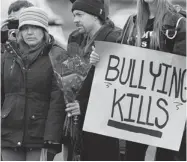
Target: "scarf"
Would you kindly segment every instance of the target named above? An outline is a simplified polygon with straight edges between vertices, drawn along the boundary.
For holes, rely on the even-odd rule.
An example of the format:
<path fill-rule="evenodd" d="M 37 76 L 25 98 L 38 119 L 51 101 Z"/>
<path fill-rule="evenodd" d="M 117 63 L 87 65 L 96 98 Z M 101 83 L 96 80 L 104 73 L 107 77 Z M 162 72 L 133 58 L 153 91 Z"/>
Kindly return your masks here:
<path fill-rule="evenodd" d="M 21 55 L 20 55 L 26 67 L 27 67 L 33 63 L 41 54 L 42 56 L 42 53 L 45 47 L 46 46 L 49 39 L 49 37 L 48 33 L 45 33 L 44 36 L 43 40 L 37 45 L 36 46 L 31 48 L 31 47 L 27 45 L 29 44 L 26 44 L 22 37 L 22 35 L 20 39 L 18 39 L 18 45 L 20 52 Z"/>

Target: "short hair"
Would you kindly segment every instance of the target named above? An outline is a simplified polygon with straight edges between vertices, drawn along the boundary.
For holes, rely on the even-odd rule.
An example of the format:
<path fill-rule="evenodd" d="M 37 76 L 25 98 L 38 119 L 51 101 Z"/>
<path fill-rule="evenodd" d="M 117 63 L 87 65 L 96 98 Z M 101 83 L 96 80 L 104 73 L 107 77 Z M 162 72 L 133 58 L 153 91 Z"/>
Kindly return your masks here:
<path fill-rule="evenodd" d="M 14 2 L 9 6 L 8 12 L 8 16 L 9 14 L 10 16 L 11 12 L 15 12 L 20 10 L 22 8 L 27 8 L 33 6 L 34 6 L 34 5 L 26 0 L 18 0 Z"/>

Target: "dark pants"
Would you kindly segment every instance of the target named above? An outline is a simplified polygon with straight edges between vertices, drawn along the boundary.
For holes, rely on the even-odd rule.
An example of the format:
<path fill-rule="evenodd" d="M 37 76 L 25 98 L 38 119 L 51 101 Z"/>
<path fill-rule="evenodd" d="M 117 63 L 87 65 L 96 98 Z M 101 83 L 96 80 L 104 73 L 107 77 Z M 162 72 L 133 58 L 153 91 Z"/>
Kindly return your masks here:
<path fill-rule="evenodd" d="M 127 141 L 126 142 L 126 147 L 125 160 L 128 161 L 144 161 L 146 152 L 147 151 L 148 145 L 146 145 L 138 143 Z"/>
<path fill-rule="evenodd" d="M 119 147 L 119 140 L 114 138 L 104 136 L 92 133 L 84 132 L 83 135 L 83 148 L 81 154 L 81 161 L 118 161 L 120 160 Z"/>

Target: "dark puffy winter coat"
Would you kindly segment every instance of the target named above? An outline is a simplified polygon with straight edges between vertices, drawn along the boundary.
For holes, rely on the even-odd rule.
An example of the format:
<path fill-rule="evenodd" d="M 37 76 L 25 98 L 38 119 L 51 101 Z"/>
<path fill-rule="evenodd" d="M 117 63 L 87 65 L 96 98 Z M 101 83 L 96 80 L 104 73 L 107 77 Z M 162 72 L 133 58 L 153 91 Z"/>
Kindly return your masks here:
<path fill-rule="evenodd" d="M 57 142 L 61 142 L 64 118 L 65 116 L 65 105 L 62 91 L 58 88 L 56 80 L 54 76 L 53 70 L 50 59 L 48 53 L 51 52 L 52 54 L 58 53 L 62 55 L 65 55 L 65 50 L 55 43 L 56 42 L 52 39 L 53 41 L 46 45 L 40 54 L 31 61 L 27 68 L 25 66 L 21 57 L 19 56 L 21 55 L 17 47 L 15 42 L 6 42 L 6 50 L 2 58 L 2 75 L 1 79 L 2 83 L 1 89 L 2 95 L 2 105 L 1 114 L 2 118 L 1 129 L 1 147 L 44 147 L 44 141 L 48 140 Z"/>
<path fill-rule="evenodd" d="M 81 155 L 81 160 L 85 161 L 93 160 L 91 161 L 100 160 L 98 161 L 107 160 L 107 161 L 114 160 L 119 160 L 119 140 L 114 138 L 104 136 L 96 134 L 85 132 L 84 131 L 82 135 L 82 139 L 83 145 Z M 95 68 L 93 67 L 92 67 L 89 72 L 86 79 L 83 84 L 81 89 L 77 97 L 78 102 L 79 100 L 81 111 L 81 115 L 80 120 L 81 124 L 81 130 L 83 125 L 86 111 L 91 89 Z M 100 30 L 98 34 L 95 38 L 94 40 L 112 42 L 116 42 L 121 33 L 121 29 L 114 27 L 114 23 L 113 25 L 112 22 L 109 22 Z M 76 31 L 70 35 L 68 43 L 68 49 L 71 50 L 71 48 L 80 47 L 78 48 L 84 49 L 87 43 L 87 39 L 84 35 L 79 33 Z M 89 59 L 89 55 L 90 57 L 92 43 L 90 43 L 90 45 L 84 54 L 85 59 Z"/>

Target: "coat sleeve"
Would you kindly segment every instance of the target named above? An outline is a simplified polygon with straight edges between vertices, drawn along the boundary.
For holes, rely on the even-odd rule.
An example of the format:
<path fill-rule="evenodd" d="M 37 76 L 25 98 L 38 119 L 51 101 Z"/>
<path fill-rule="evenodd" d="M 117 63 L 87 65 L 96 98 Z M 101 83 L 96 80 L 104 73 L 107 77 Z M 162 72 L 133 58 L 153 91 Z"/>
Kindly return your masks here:
<path fill-rule="evenodd" d="M 108 34 L 105 40 L 106 42 L 110 42 L 117 43 L 122 31 L 120 28 L 116 28 Z"/>
<path fill-rule="evenodd" d="M 80 118 L 80 127 L 82 128 L 84 121 L 85 116 L 87 109 L 87 107 L 89 99 L 92 83 L 94 75 L 95 69 L 95 68 L 93 65 L 89 72 L 85 80 L 84 81 L 82 86 L 76 98 L 79 101 L 81 113 Z"/>
<path fill-rule="evenodd" d="M 62 141 L 63 125 L 64 125 L 65 115 L 65 103 L 63 93 L 58 86 L 57 83 L 55 76 L 53 75 L 52 83 L 51 96 L 50 103 L 50 107 L 48 111 L 48 115 L 45 127 L 44 140 L 45 141 L 50 140 L 48 141 L 58 142 L 58 143 Z"/>
<path fill-rule="evenodd" d="M 180 22 L 178 27 L 178 31 L 174 41 L 173 53 L 181 55 L 186 56 L 186 19 L 184 18 L 182 18 Z"/>
<path fill-rule="evenodd" d="M 4 70 L 5 58 L 5 54 L 1 54 L 1 108 L 3 105 L 5 97 L 4 88 Z"/>

